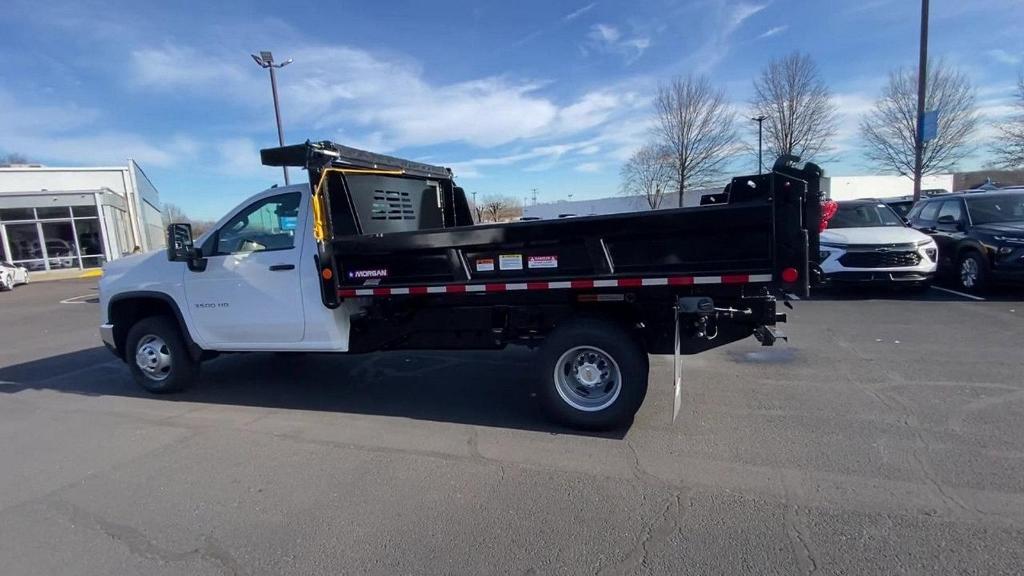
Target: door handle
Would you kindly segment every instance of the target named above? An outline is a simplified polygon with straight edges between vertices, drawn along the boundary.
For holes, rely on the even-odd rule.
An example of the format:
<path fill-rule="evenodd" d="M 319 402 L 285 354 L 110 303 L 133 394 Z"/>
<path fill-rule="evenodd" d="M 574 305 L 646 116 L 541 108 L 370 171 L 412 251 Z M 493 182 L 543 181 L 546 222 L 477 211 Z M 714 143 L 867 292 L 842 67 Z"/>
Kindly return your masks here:
<path fill-rule="evenodd" d="M 283 271 L 296 269 L 294 264 L 276 264 L 270 266 L 269 269 L 271 271 Z"/>

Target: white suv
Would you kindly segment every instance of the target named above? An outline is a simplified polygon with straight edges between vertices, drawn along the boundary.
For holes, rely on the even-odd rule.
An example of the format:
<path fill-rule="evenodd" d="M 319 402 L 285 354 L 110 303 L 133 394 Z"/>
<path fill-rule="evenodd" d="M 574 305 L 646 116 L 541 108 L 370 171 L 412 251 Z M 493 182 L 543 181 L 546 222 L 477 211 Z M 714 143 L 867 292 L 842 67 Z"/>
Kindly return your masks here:
<path fill-rule="evenodd" d="M 886 203 L 876 200 L 838 201 L 838 209 L 820 238 L 819 260 L 828 283 L 881 283 L 886 284 L 903 283 L 922 288 L 927 288 L 936 271 L 938 254 L 936 243 L 928 236 L 911 228 Z"/>

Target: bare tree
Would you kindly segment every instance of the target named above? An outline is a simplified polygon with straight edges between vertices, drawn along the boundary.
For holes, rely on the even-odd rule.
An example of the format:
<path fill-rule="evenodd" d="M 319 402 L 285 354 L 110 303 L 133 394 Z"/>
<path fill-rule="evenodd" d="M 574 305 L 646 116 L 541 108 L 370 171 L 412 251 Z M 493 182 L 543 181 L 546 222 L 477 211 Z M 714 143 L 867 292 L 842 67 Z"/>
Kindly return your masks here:
<path fill-rule="evenodd" d="M 163 203 L 162 216 L 163 223 L 165 227 L 172 223 L 190 223 L 191 220 L 181 207 L 171 203 Z"/>
<path fill-rule="evenodd" d="M 652 144 L 648 144 L 637 150 L 622 168 L 620 172 L 622 180 L 621 192 L 624 196 L 642 199 L 651 210 L 659 208 L 673 179 L 673 168 L 671 162 L 671 156 L 667 151 Z"/>
<path fill-rule="evenodd" d="M 913 69 L 900 68 L 890 73 L 889 82 L 872 110 L 861 119 L 860 131 L 866 145 L 865 157 L 883 170 L 914 178 L 919 175 L 915 173 L 915 148 L 917 141 L 917 72 Z M 974 91 L 967 77 L 956 69 L 941 61 L 929 66 L 926 81 L 926 110 L 937 110 L 939 115 L 937 136 L 924 144 L 921 175 L 951 171 L 959 161 L 974 151 L 969 141 L 977 129 L 979 118 L 976 108 Z"/>
<path fill-rule="evenodd" d="M 211 220 L 191 220 L 193 236 L 197 238 L 213 228 L 216 222 Z"/>
<path fill-rule="evenodd" d="M 29 164 L 30 162 L 27 157 L 19 153 L 9 153 L 0 158 L 0 166 L 11 166 Z"/>
<path fill-rule="evenodd" d="M 480 207 L 484 219 L 493 222 L 507 221 L 522 216 L 522 206 L 519 200 L 510 196 L 500 195 L 488 195 L 483 198 Z"/>
<path fill-rule="evenodd" d="M 751 101 L 752 115 L 765 117 L 763 124 L 766 149 L 770 158 L 786 155 L 795 155 L 804 160 L 809 160 L 829 151 L 829 141 L 837 134 L 837 107 L 829 90 L 820 76 L 816 65 L 809 55 L 794 52 L 784 57 L 772 60 L 753 82 L 754 95 Z"/>
<path fill-rule="evenodd" d="M 706 76 L 690 76 L 677 78 L 667 85 L 659 86 L 654 102 L 657 117 L 654 131 L 655 145 L 664 148 L 669 155 L 673 173 L 672 184 L 678 195 L 678 205 L 682 207 L 684 191 L 689 186 L 701 186 L 712 181 L 720 174 L 723 164 L 735 152 L 736 132 L 734 128 L 735 114 L 728 105 L 723 91 L 712 87 Z"/>
<path fill-rule="evenodd" d="M 1017 88 L 1018 98 L 1015 104 L 1017 111 L 997 127 L 1002 137 L 993 147 L 996 165 L 1002 167 L 1010 169 L 1024 167 L 1024 73 L 1018 77 Z"/>

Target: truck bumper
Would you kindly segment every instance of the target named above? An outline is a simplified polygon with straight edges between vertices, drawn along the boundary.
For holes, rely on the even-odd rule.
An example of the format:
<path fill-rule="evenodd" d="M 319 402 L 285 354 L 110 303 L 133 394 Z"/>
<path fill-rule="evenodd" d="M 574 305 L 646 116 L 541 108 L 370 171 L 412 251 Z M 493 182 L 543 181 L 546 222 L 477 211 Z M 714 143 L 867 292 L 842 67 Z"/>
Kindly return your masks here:
<path fill-rule="evenodd" d="M 114 325 L 109 323 L 100 325 L 99 330 L 100 338 L 107 349 L 111 351 L 114 355 L 119 356 L 114 337 Z"/>

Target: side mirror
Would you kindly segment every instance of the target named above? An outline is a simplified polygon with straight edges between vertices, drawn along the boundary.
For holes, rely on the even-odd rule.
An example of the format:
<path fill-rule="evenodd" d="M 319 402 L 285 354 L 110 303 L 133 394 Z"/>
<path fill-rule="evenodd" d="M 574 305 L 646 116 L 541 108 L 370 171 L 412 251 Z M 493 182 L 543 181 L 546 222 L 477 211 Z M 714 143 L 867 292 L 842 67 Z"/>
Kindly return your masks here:
<path fill-rule="evenodd" d="M 192 234 L 191 224 L 187 223 L 171 223 L 167 229 L 167 252 L 168 260 L 174 262 L 186 262 L 191 260 L 194 256 L 194 244 Z"/>
<path fill-rule="evenodd" d="M 951 225 L 956 224 L 956 219 L 951 215 L 947 214 L 942 216 L 937 219 L 936 223 L 942 225 Z"/>

